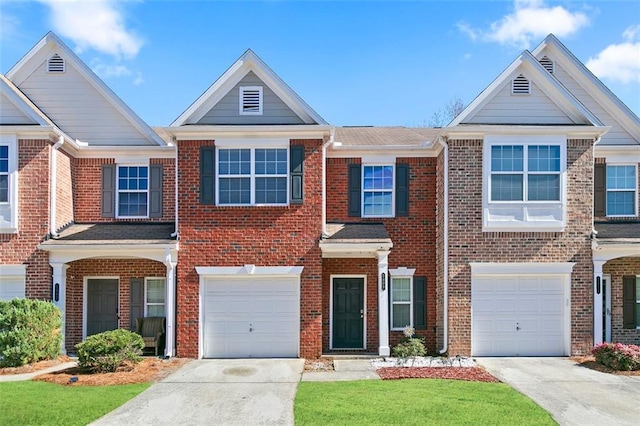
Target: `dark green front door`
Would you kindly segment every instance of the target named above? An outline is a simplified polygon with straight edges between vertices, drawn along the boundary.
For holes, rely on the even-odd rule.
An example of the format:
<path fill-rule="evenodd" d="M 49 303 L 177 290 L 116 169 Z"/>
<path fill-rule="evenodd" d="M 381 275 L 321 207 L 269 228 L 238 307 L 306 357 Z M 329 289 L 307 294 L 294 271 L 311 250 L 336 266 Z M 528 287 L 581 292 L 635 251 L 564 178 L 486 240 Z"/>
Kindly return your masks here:
<path fill-rule="evenodd" d="M 87 279 L 87 331 L 86 335 L 88 336 L 105 331 L 114 330 L 118 328 L 118 279 Z"/>
<path fill-rule="evenodd" d="M 364 329 L 364 278 L 333 278 L 333 324 L 332 337 L 333 349 L 364 349 L 363 333 Z"/>

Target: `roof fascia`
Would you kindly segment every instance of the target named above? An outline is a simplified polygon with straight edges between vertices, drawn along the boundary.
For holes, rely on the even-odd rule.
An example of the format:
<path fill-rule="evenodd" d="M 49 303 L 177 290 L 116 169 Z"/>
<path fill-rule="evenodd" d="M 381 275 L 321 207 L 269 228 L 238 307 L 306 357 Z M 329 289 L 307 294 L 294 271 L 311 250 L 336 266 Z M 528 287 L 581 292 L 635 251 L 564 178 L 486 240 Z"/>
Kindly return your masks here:
<path fill-rule="evenodd" d="M 122 114 L 124 118 L 151 141 L 160 146 L 165 145 L 165 141 L 152 131 L 150 127 L 123 101 L 53 32 L 49 32 L 7 73 L 6 77 L 18 86 L 41 65 L 41 61 L 56 47 L 60 49 L 64 55 L 66 60 L 84 77 L 86 81 L 100 93 L 106 101 Z"/>
<path fill-rule="evenodd" d="M 533 50 L 532 54 L 536 57 L 542 56 L 546 50 L 550 51 L 554 57 L 577 83 L 588 93 L 609 113 L 614 116 L 623 128 L 635 138 L 636 142 L 640 144 L 640 119 L 601 81 L 568 49 L 552 34 L 546 37 L 544 41 Z"/>
<path fill-rule="evenodd" d="M 416 157 L 437 157 L 442 149 L 441 145 L 437 143 L 433 143 L 423 146 L 417 146 L 413 145 L 409 146 L 393 145 L 375 145 L 339 146 L 333 145 L 327 151 L 327 158 L 353 158 L 377 155 L 392 155 L 398 158 L 402 157 L 407 158 Z"/>
<path fill-rule="evenodd" d="M 233 64 L 193 103 L 169 126 L 175 127 L 198 122 L 214 106 L 248 73 L 252 71 L 288 106 L 307 124 L 313 124 L 326 125 L 327 123 L 272 70 L 253 52 L 249 49 Z"/>
<path fill-rule="evenodd" d="M 133 146 L 129 147 L 117 146 L 112 147 L 98 146 L 94 146 L 82 147 L 75 156 L 78 158 L 124 158 L 137 159 L 162 158 L 166 158 L 173 159 L 175 156 L 175 146 L 170 145 L 168 146 L 151 146 L 147 147 Z"/>
<path fill-rule="evenodd" d="M 486 134 L 505 135 L 565 135 L 572 138 L 582 138 L 595 139 L 603 135 L 610 130 L 610 126 L 602 126 L 580 125 L 558 126 L 554 125 L 548 126 L 522 125 L 464 125 L 460 126 L 443 128 L 442 135 L 449 139 L 482 139 Z"/>
<path fill-rule="evenodd" d="M 172 127 L 168 127 L 159 129 L 159 133 L 172 136 L 176 141 L 185 140 L 192 140 L 213 139 L 225 137 L 236 138 L 284 137 L 293 138 L 316 138 L 321 139 L 331 135 L 334 126 L 326 125 L 262 125 L 232 126 L 200 125 L 188 125 L 190 126 Z"/>

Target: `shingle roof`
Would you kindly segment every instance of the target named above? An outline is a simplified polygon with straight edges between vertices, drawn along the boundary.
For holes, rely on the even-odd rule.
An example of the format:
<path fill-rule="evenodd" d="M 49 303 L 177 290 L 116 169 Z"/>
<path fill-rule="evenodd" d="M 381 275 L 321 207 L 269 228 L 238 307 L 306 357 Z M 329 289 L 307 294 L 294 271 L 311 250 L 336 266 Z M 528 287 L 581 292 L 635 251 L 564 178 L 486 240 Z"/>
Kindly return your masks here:
<path fill-rule="evenodd" d="M 385 227 L 382 223 L 328 223 L 327 228 L 328 235 L 324 241 L 327 242 L 336 242 L 343 243 L 347 242 L 362 243 L 368 243 L 391 242 L 389 235 Z"/>
<path fill-rule="evenodd" d="M 640 221 L 636 221 L 630 222 L 624 221 L 617 222 L 614 221 L 610 222 L 595 222 L 594 226 L 597 232 L 596 239 L 623 239 L 627 240 L 632 239 L 640 239 Z"/>
<path fill-rule="evenodd" d="M 417 128 L 395 127 L 336 127 L 334 137 L 335 141 L 340 142 L 345 146 L 365 146 L 386 145 L 409 146 L 421 146 L 433 142 L 441 130 L 437 128 Z"/>
<path fill-rule="evenodd" d="M 76 224 L 72 225 L 60 233 L 59 237 L 45 241 L 42 245 L 52 245 L 67 244 L 71 245 L 90 244 L 168 244 L 175 243 L 175 238 L 170 237 L 174 230 L 174 223 L 101 223 L 99 224 Z"/>

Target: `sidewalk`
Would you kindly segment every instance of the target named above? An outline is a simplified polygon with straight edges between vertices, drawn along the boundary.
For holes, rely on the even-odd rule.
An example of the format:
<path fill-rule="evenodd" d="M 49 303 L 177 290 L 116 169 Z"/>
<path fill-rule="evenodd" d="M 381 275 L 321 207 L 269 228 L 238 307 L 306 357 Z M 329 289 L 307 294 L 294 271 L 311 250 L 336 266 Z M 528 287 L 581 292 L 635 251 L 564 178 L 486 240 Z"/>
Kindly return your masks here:
<path fill-rule="evenodd" d="M 302 375 L 301 381 L 338 381 L 361 380 L 379 380 L 380 378 L 371 365 L 371 359 L 333 359 L 334 371 L 305 371 Z"/>
<path fill-rule="evenodd" d="M 29 373 L 17 374 L 0 375 L 0 382 L 6 382 L 23 381 L 30 380 L 36 376 L 46 374 L 63 370 L 76 366 L 77 362 L 73 361 L 64 363 L 44 369 Z"/>

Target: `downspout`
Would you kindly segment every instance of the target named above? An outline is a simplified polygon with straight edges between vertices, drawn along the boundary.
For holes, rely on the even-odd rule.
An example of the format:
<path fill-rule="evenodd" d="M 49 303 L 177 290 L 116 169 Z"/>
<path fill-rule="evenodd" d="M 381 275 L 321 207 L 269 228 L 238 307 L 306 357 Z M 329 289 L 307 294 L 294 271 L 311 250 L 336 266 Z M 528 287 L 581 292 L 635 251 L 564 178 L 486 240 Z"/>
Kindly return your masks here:
<path fill-rule="evenodd" d="M 322 237 L 326 237 L 328 235 L 327 230 L 327 225 L 326 221 L 327 215 L 327 197 L 326 184 L 327 152 L 328 146 L 334 144 L 335 128 L 332 128 L 330 137 L 328 141 L 323 144 L 322 149 Z"/>
<path fill-rule="evenodd" d="M 178 234 L 178 173 L 178 150 L 177 143 L 174 138 L 172 145 L 174 146 L 174 204 L 174 232 L 170 236 L 173 238 L 177 238 Z"/>
<path fill-rule="evenodd" d="M 449 153 L 448 146 L 441 135 L 437 141 L 443 146 L 444 152 L 444 169 L 443 196 L 444 200 L 443 215 L 443 237 L 444 241 L 443 266 L 443 340 L 443 348 L 438 351 L 442 354 L 447 352 L 448 348 L 448 267 L 449 261 L 448 257 L 449 251 L 448 247 L 449 241 L 448 231 L 449 195 L 448 181 L 449 179 Z"/>
<path fill-rule="evenodd" d="M 50 237 L 54 238 L 58 237 L 56 226 L 56 221 L 57 199 L 56 195 L 57 181 L 57 157 L 56 152 L 61 147 L 64 142 L 64 137 L 60 134 L 58 140 L 52 147 L 50 158 L 50 195 L 49 193 L 50 199 L 49 230 Z"/>

